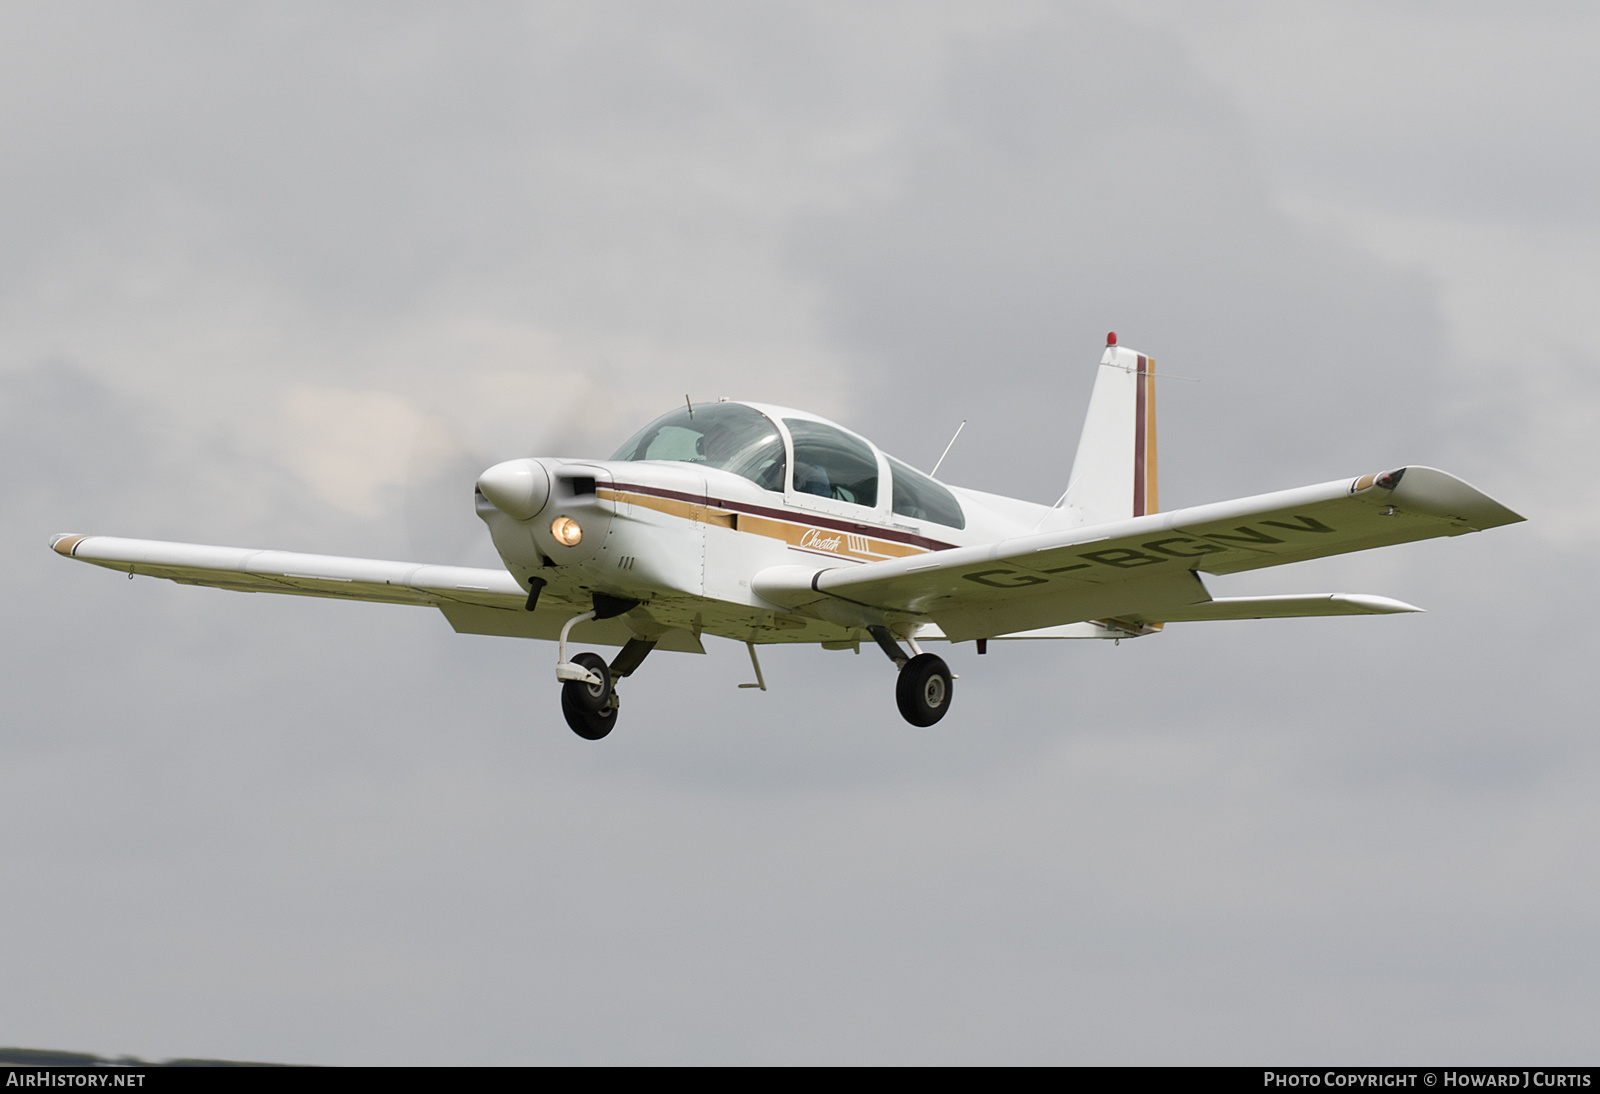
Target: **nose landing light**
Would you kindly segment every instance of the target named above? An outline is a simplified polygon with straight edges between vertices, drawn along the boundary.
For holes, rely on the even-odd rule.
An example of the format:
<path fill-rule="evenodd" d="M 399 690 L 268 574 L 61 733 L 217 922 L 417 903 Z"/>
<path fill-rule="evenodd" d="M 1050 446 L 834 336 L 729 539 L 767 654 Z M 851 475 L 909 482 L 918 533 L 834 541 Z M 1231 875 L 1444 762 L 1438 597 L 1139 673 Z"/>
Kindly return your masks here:
<path fill-rule="evenodd" d="M 567 516 L 561 516 L 552 521 L 551 532 L 557 541 L 568 547 L 575 546 L 582 540 L 582 529 L 577 521 Z"/>

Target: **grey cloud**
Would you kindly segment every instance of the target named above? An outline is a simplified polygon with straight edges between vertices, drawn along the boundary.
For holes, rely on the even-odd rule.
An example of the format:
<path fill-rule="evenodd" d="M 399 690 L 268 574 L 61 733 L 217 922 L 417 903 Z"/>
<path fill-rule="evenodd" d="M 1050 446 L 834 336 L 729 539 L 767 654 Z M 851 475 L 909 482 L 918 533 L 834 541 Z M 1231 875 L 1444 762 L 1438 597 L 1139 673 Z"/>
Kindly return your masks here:
<path fill-rule="evenodd" d="M 927 465 L 961 417 L 974 420 L 946 474 L 957 482 L 1048 500 L 1061 492 L 1104 331 L 1156 356 L 1159 369 L 1204 381 L 1162 385 L 1163 502 L 1167 507 L 1350 474 L 1371 465 L 1426 460 L 1435 449 L 1426 401 L 1442 350 L 1426 284 L 1299 228 L 1274 209 L 1255 157 L 1220 95 L 1191 68 L 1170 39 L 1089 10 L 998 41 L 968 46 L 956 59 L 942 99 L 916 129 L 892 194 L 836 215 L 812 218 L 798 231 L 796 258 L 822 287 L 842 338 L 873 361 L 871 425 L 888 445 Z"/>
<path fill-rule="evenodd" d="M 1237 95 L 1258 134 L 1267 161 L 1285 185 L 1319 197 L 1412 215 L 1548 225 L 1588 224 L 1594 221 L 1596 100 L 1592 67 L 1586 61 L 1596 29 L 1593 10 L 1564 2 L 1509 8 L 1488 4 L 1306 4 L 1131 5 L 1143 19 L 1182 29 L 1192 55 Z"/>
<path fill-rule="evenodd" d="M 200 252 L 234 251 L 312 310 L 337 307 L 343 316 L 408 307 L 466 284 L 490 293 L 495 277 L 514 276 L 513 306 L 547 312 L 554 301 L 603 309 L 590 320 L 616 327 L 619 300 L 596 300 L 570 277 L 570 256 L 588 248 L 610 253 L 615 290 L 628 287 L 639 248 L 675 219 L 699 219 L 705 231 L 719 232 L 740 198 L 737 159 L 723 154 L 729 142 L 761 141 L 767 126 L 807 124 L 841 109 L 838 81 L 813 79 L 822 29 L 798 7 L 772 6 L 757 17 L 739 5 L 522 5 L 442 15 L 419 8 L 398 19 L 385 5 L 290 5 L 224 12 L 184 5 L 135 12 L 80 8 L 19 18 L 32 33 L 12 35 L 12 84 L 3 123 L 13 150 L 6 181 L 20 199 L 9 207 L 13 271 L 77 238 L 149 244 L 148 236 L 168 236 Z"/>

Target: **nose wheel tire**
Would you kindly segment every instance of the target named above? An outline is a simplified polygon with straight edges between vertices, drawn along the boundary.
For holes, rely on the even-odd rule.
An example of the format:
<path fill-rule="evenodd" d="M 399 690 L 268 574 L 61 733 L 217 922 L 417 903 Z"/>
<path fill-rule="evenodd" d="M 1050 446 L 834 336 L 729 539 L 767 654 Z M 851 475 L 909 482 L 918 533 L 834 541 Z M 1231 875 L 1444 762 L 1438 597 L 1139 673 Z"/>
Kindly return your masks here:
<path fill-rule="evenodd" d="M 568 681 L 562 685 L 561 707 L 569 727 L 580 737 L 590 740 L 597 740 L 606 736 L 615 725 L 619 705 L 608 666 L 604 660 L 596 654 L 585 652 L 573 656 L 571 660 L 600 678 L 601 684 L 595 685 L 580 681 Z"/>
<path fill-rule="evenodd" d="M 923 653 L 909 660 L 900 671 L 896 686 L 896 700 L 902 716 L 913 725 L 925 727 L 935 724 L 944 716 L 949 707 L 953 690 L 952 677 L 945 662 L 935 654 Z"/>

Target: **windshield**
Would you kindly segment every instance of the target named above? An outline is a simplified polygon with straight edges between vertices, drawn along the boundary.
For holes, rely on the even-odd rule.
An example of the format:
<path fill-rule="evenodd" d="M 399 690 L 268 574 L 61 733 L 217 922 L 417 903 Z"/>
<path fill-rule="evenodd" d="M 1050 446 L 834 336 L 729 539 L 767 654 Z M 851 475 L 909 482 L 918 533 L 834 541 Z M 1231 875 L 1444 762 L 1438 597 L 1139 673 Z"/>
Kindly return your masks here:
<path fill-rule="evenodd" d="M 737 403 L 710 403 L 677 409 L 651 422 L 612 456 L 615 461 L 661 460 L 687 462 L 732 472 L 770 491 L 782 491 L 786 469 L 784 445 L 776 425 L 762 413 Z"/>

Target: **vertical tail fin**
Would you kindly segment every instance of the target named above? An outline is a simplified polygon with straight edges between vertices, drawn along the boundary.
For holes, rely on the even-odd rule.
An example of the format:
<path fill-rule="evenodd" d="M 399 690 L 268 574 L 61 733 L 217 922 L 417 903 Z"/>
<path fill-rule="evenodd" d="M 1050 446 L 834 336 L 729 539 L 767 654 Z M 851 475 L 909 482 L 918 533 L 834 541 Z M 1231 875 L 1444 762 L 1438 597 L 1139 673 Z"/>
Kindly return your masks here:
<path fill-rule="evenodd" d="M 1112 333 L 1099 368 L 1064 501 L 1073 525 L 1094 525 L 1158 511 L 1156 426 L 1153 360 L 1142 354 L 1118 346 Z"/>

